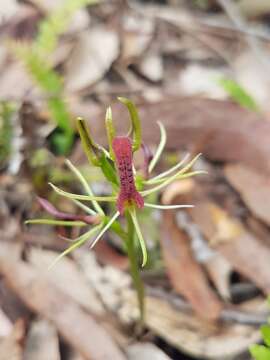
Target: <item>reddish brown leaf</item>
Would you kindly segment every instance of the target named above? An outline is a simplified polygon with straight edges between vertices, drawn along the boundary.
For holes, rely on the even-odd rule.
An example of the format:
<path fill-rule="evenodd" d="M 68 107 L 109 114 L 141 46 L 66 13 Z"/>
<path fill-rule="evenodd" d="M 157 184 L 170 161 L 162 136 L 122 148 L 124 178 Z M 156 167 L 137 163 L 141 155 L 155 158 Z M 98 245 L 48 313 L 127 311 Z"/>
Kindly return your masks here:
<path fill-rule="evenodd" d="M 166 211 L 164 215 L 164 228 L 161 240 L 162 250 L 166 266 L 166 269 L 171 282 L 176 292 L 182 295 L 188 299 L 200 317 L 211 319 L 215 319 L 219 316 L 222 306 L 214 292 L 212 291 L 202 270 L 198 263 L 194 260 L 187 235 L 179 229 L 175 223 L 173 212 Z"/>

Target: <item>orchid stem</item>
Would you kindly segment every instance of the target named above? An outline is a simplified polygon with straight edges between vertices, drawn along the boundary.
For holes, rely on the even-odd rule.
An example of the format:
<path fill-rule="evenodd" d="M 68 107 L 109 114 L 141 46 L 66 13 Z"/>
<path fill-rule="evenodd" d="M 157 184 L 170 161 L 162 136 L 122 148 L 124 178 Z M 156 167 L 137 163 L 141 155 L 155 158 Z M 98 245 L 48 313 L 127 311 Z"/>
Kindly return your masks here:
<path fill-rule="evenodd" d="M 134 286 L 136 290 L 138 302 L 140 313 L 140 328 L 142 329 L 144 322 L 144 286 L 140 275 L 140 271 L 138 263 L 137 258 L 136 250 L 134 242 L 135 236 L 135 230 L 133 221 L 131 216 L 128 210 L 125 215 L 127 222 L 127 232 L 126 247 L 129 259 L 130 265 L 130 271 L 132 278 Z"/>

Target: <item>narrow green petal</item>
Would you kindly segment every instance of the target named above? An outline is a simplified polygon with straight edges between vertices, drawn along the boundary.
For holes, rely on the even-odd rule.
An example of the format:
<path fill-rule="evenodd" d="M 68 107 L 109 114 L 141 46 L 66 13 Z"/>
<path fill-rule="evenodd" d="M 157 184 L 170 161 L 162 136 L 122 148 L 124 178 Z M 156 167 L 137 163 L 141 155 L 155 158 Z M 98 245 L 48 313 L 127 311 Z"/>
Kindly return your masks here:
<path fill-rule="evenodd" d="M 133 151 L 134 151 L 138 150 L 141 146 L 142 137 L 141 132 L 141 122 L 136 107 L 133 103 L 133 102 L 126 98 L 122 97 L 118 97 L 118 100 L 126 106 L 129 112 L 132 124 L 133 142 Z"/>
<path fill-rule="evenodd" d="M 90 186 L 79 170 L 72 164 L 70 160 L 66 160 L 66 163 L 69 168 L 75 175 L 79 180 L 83 186 L 87 194 L 92 197 L 94 196 L 94 194 Z M 96 200 L 92 200 L 93 207 L 95 208 L 98 213 L 104 215 L 104 213 L 102 209 Z"/>
<path fill-rule="evenodd" d="M 162 123 L 160 122 L 158 122 L 158 123 L 160 130 L 160 136 L 161 134 L 160 142 L 154 156 L 149 165 L 149 173 L 151 173 L 158 161 L 163 151 L 167 140 L 167 136 L 166 131 Z"/>
<path fill-rule="evenodd" d="M 99 230 L 100 226 L 100 225 L 97 226 L 91 229 L 87 232 L 83 234 L 79 237 L 78 236 L 77 241 L 70 246 L 58 256 L 56 258 L 49 267 L 48 270 L 51 270 L 59 260 L 77 248 L 83 245 L 95 232 Z"/>
<path fill-rule="evenodd" d="M 45 224 L 50 225 L 69 226 L 77 226 L 82 227 L 87 225 L 87 224 L 81 221 L 67 221 L 63 220 L 47 219 L 33 219 L 25 221 L 25 224 Z"/>
<path fill-rule="evenodd" d="M 197 170 L 199 171 L 195 171 L 182 174 L 179 172 L 178 171 L 178 176 L 174 179 L 176 180 L 180 180 L 195 176 L 197 175 L 208 174 L 208 172 L 203 170 Z M 147 182 L 144 183 L 147 185 L 155 185 L 163 183 L 163 182 L 168 180 L 171 177 L 165 177 L 167 178 L 158 179 L 154 181 L 153 180 L 150 184 Z"/>
<path fill-rule="evenodd" d="M 151 208 L 159 209 L 163 210 L 168 209 L 173 209 L 188 208 L 192 208 L 195 206 L 193 205 L 162 205 L 156 204 L 144 203 L 144 206 Z"/>
<path fill-rule="evenodd" d="M 95 152 L 99 150 L 99 149 L 98 145 L 94 142 L 89 132 L 84 119 L 80 118 L 77 118 L 77 126 L 81 141 L 84 151 L 87 157 L 89 162 L 95 166 L 99 166 L 99 160 Z"/>
<path fill-rule="evenodd" d="M 180 177 L 180 175 L 182 175 L 181 178 L 185 177 L 181 174 L 183 174 L 190 169 L 197 160 L 200 155 L 201 157 L 201 154 L 198 154 L 195 158 L 188 163 L 185 167 L 171 177 L 165 179 L 162 183 L 151 189 L 141 192 L 142 197 L 143 196 L 146 196 L 152 193 L 160 190 L 165 187 L 169 184 Z"/>
<path fill-rule="evenodd" d="M 169 175 L 177 170 L 187 161 L 190 156 L 190 154 L 187 154 L 181 161 L 171 168 L 167 170 L 162 173 L 161 173 L 153 178 L 146 181 L 147 184 L 152 184 L 156 182 L 156 181 L 168 176 Z"/>
<path fill-rule="evenodd" d="M 108 107 L 106 111 L 105 119 L 105 123 L 106 127 L 108 141 L 109 147 L 110 156 L 113 161 L 115 158 L 114 152 L 112 147 L 112 143 L 115 136 L 115 129 L 113 123 L 112 116 L 112 112 L 111 107 Z"/>
<path fill-rule="evenodd" d="M 78 200 L 91 201 L 95 200 L 98 201 L 110 202 L 114 202 L 116 201 L 116 197 L 104 196 L 105 197 L 99 196 L 92 196 L 75 194 L 67 192 L 59 188 L 53 184 L 51 183 L 48 184 L 53 188 L 53 189 L 55 192 L 62 196 L 72 199 Z"/>
<path fill-rule="evenodd" d="M 136 212 L 133 208 L 132 210 L 129 210 L 131 216 L 139 241 L 141 247 L 143 259 L 142 266 L 143 268 L 147 262 L 147 251 L 144 239 L 138 222 Z"/>
<path fill-rule="evenodd" d="M 90 249 L 92 249 L 103 235 L 111 226 L 115 220 L 119 217 L 120 213 L 117 211 L 104 227 L 93 242 L 90 247 Z"/>
<path fill-rule="evenodd" d="M 97 214 L 96 211 L 95 211 L 89 207 L 82 203 L 78 200 L 73 199 L 69 199 L 73 202 L 79 207 L 85 211 L 87 213 L 91 215 L 95 215 Z"/>

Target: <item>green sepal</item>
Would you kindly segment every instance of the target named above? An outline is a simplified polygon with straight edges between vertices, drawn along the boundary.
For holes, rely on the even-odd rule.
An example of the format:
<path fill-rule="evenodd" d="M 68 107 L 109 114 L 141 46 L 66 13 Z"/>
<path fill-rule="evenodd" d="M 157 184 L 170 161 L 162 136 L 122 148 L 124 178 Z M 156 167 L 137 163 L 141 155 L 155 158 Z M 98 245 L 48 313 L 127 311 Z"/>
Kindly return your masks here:
<path fill-rule="evenodd" d="M 122 97 L 118 97 L 118 100 L 126 106 L 129 112 L 131 120 L 132 125 L 133 143 L 133 151 L 137 151 L 141 146 L 142 141 L 141 126 L 141 122 L 136 107 L 133 103 L 133 102 L 126 98 Z"/>
<path fill-rule="evenodd" d="M 107 134 L 109 148 L 110 156 L 112 160 L 115 160 L 115 157 L 114 152 L 112 147 L 112 143 L 116 133 L 113 123 L 112 116 L 112 112 L 111 107 L 108 107 L 106 113 L 105 119 L 105 123 Z"/>
<path fill-rule="evenodd" d="M 115 169 L 112 162 L 108 159 L 104 153 L 102 153 L 99 158 L 99 166 L 100 166 L 103 173 L 107 180 L 118 187 L 118 180 Z"/>
<path fill-rule="evenodd" d="M 97 155 L 97 151 L 101 151 L 98 145 L 94 142 L 90 135 L 88 130 L 84 119 L 78 117 L 77 122 L 77 126 L 80 137 L 84 151 L 87 157 L 89 162 L 95 166 L 100 166 L 100 162 Z"/>

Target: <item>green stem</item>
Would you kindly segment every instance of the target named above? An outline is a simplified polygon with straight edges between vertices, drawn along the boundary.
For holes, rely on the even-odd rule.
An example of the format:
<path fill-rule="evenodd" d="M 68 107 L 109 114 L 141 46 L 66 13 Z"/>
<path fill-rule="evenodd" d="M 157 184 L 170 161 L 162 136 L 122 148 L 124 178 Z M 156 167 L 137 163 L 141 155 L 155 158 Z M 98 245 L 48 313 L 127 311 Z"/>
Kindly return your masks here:
<path fill-rule="evenodd" d="M 136 290 L 138 302 L 140 313 L 140 322 L 142 326 L 144 322 L 144 286 L 140 275 L 140 271 L 139 266 L 137 261 L 136 250 L 134 244 L 135 231 L 133 222 L 131 216 L 128 211 L 125 214 L 125 215 L 127 222 L 127 232 L 126 247 L 129 259 L 130 265 L 130 271 L 132 278 L 134 286 Z"/>

